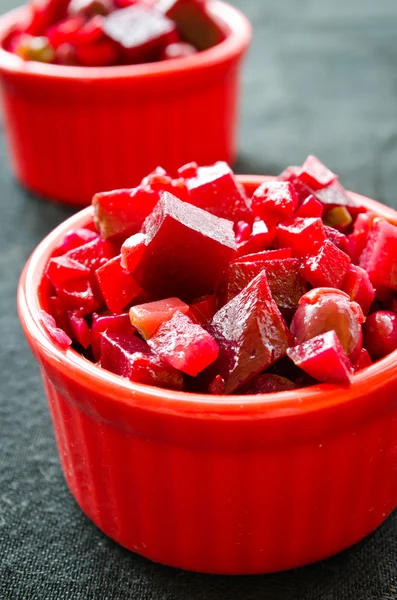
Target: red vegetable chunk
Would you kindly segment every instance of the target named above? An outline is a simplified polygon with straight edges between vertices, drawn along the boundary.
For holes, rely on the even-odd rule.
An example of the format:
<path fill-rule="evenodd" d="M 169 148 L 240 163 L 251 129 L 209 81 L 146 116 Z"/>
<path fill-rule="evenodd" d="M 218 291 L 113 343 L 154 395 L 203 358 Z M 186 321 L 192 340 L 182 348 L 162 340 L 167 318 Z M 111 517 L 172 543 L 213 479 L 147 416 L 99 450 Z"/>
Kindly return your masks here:
<path fill-rule="evenodd" d="M 234 298 L 217 312 L 207 326 L 208 331 L 216 340 L 220 349 L 219 356 L 214 366 L 215 373 L 221 375 L 225 381 L 225 393 L 229 394 L 237 390 L 249 381 L 256 375 L 270 366 L 285 354 L 290 340 L 290 334 L 283 318 L 273 298 L 267 281 L 266 274 L 262 272 L 252 281 Z"/>
<path fill-rule="evenodd" d="M 272 224 L 268 226 L 264 221 L 258 220 L 253 222 L 252 231 L 248 239 L 238 244 L 237 255 L 240 256 L 244 256 L 248 254 L 256 253 L 262 251 L 271 246 L 276 236 L 276 226 Z"/>
<path fill-rule="evenodd" d="M 145 249 L 133 275 L 136 280 L 146 292 L 156 299 L 175 297 L 187 302 L 212 292 L 216 281 L 229 262 L 235 255 L 235 241 L 232 223 L 182 201 L 165 191 L 154 210 L 144 223 L 143 230 L 146 234 Z"/>
<path fill-rule="evenodd" d="M 145 219 L 151 212 L 157 203 L 160 196 L 158 191 L 155 191 L 148 186 L 140 186 L 130 189 L 123 189 L 100 193 L 95 195 L 92 202 L 94 209 L 94 221 L 103 239 L 116 238 L 120 238 L 125 239 L 139 231 Z"/>
<path fill-rule="evenodd" d="M 368 352 L 365 348 L 362 348 L 359 355 L 358 359 L 355 361 L 354 366 L 354 372 L 357 372 L 373 364 L 372 360 Z"/>
<path fill-rule="evenodd" d="M 349 244 L 346 236 L 333 227 L 328 226 L 324 226 L 327 238 L 330 241 L 341 250 L 347 254 L 349 254 Z"/>
<path fill-rule="evenodd" d="M 280 221 L 293 215 L 298 205 L 298 197 L 294 188 L 289 182 L 270 181 L 260 185 L 254 193 L 252 197 L 252 209 L 255 216 L 259 217 L 265 221 L 269 218 Z"/>
<path fill-rule="evenodd" d="M 159 11 L 143 3 L 140 3 L 124 9 L 114 11 L 104 19 L 103 30 L 109 39 L 117 43 L 126 61 L 130 63 L 138 63 L 159 60 L 163 50 L 168 44 L 178 41 L 179 36 L 174 22 Z"/>
<path fill-rule="evenodd" d="M 278 224 L 277 230 L 278 246 L 291 248 L 292 255 L 296 257 L 303 257 L 314 253 L 326 240 L 326 236 L 323 223 L 321 218 L 300 218 L 298 217 L 293 220 Z"/>
<path fill-rule="evenodd" d="M 201 0 L 157 0 L 156 8 L 162 12 L 175 22 L 182 37 L 188 42 L 192 44 L 200 50 L 204 50 L 220 42 L 226 37 L 220 25 L 207 13 L 206 3 Z"/>
<path fill-rule="evenodd" d="M 64 254 L 71 250 L 83 245 L 94 240 L 98 238 L 98 234 L 90 229 L 83 228 L 80 228 L 69 231 L 71 232 L 67 233 L 57 253 Z"/>
<path fill-rule="evenodd" d="M 92 320 L 91 332 L 92 338 L 92 347 L 94 358 L 95 360 L 99 360 L 101 353 L 101 334 L 105 332 L 110 333 L 120 333 L 132 335 L 135 331 L 135 328 L 131 325 L 129 314 L 125 313 L 114 315 L 100 315 L 94 312 Z"/>
<path fill-rule="evenodd" d="M 113 246 L 108 242 L 97 238 L 92 241 L 78 247 L 66 253 L 65 256 L 83 265 L 93 272 L 106 263 L 107 261 L 115 256 L 115 252 Z"/>
<path fill-rule="evenodd" d="M 177 310 L 172 318 L 161 325 L 154 336 L 148 342 L 149 346 L 160 355 L 163 360 L 175 368 L 191 376 L 195 376 L 216 360 L 219 350 L 217 343 L 209 333 L 181 312 Z"/>
<path fill-rule="evenodd" d="M 86 349 L 90 346 L 91 342 L 91 332 L 83 316 L 80 315 L 79 311 L 69 311 L 67 314 L 69 320 L 69 324 L 74 340 Z"/>
<path fill-rule="evenodd" d="M 337 176 L 333 173 L 320 161 L 314 155 L 309 155 L 303 165 L 299 174 L 299 178 L 310 187 L 314 190 L 321 190 L 337 180 Z"/>
<path fill-rule="evenodd" d="M 292 390 L 297 388 L 295 383 L 284 377 L 271 373 L 265 373 L 256 377 L 245 386 L 239 390 L 239 394 L 260 394 L 275 393 L 275 392 Z"/>
<path fill-rule="evenodd" d="M 171 319 L 175 312 L 178 311 L 186 315 L 189 313 L 189 306 L 177 298 L 168 298 L 166 299 L 134 306 L 130 309 L 129 314 L 132 325 L 136 328 L 145 340 L 152 337 L 163 323 Z"/>
<path fill-rule="evenodd" d="M 349 268 L 351 260 L 347 255 L 327 239 L 314 255 L 307 257 L 304 261 L 301 268 L 301 272 L 304 278 L 314 287 L 329 287 L 340 288 L 343 282 Z"/>
<path fill-rule="evenodd" d="M 82 264 L 66 256 L 60 256 L 51 259 L 48 264 L 46 274 L 54 287 L 58 288 L 63 286 L 72 280 L 79 279 L 88 279 L 90 275 L 90 269 Z"/>
<path fill-rule="evenodd" d="M 40 309 L 39 313 L 39 317 L 53 341 L 63 349 L 68 348 L 72 343 L 72 341 L 66 333 L 61 329 L 57 327 L 54 317 L 45 311 Z"/>
<path fill-rule="evenodd" d="M 121 255 L 110 260 L 96 271 L 96 275 L 100 289 L 107 306 L 112 312 L 119 313 L 131 302 L 140 295 L 142 291 L 140 287 L 128 271 L 122 268 L 121 263 Z"/>
<path fill-rule="evenodd" d="M 314 195 L 309 195 L 301 204 L 295 213 L 296 217 L 306 218 L 315 217 L 322 217 L 323 211 L 323 206 L 320 201 L 316 199 Z"/>
<path fill-rule="evenodd" d="M 208 322 L 214 315 L 218 308 L 217 296 L 213 295 L 207 295 L 197 300 L 190 305 L 188 314 L 195 320 L 199 323 L 204 324 Z"/>
<path fill-rule="evenodd" d="M 367 272 L 360 267 L 351 264 L 344 280 L 343 285 L 343 290 L 349 295 L 351 299 L 357 302 L 361 307 L 365 316 L 369 311 L 372 303 L 375 297 L 375 291 L 372 285 Z"/>
<path fill-rule="evenodd" d="M 397 227 L 384 220 L 378 220 L 369 234 L 367 244 L 360 258 L 360 266 L 366 270 L 372 283 L 375 288 L 382 287 L 389 288 L 393 290 L 397 290 Z"/>
<path fill-rule="evenodd" d="M 99 308 L 99 303 L 96 299 L 91 285 L 89 281 L 85 279 L 78 279 L 76 280 L 72 280 L 65 283 L 60 287 L 56 287 L 57 294 L 60 299 L 65 310 L 80 310 L 81 315 L 89 314 Z"/>
<path fill-rule="evenodd" d="M 167 364 L 158 356 L 152 353 L 146 342 L 134 335 L 103 333 L 101 341 L 101 366 L 109 371 L 138 383 L 179 390 L 183 389 L 183 378 L 182 374 Z"/>
<path fill-rule="evenodd" d="M 320 381 L 330 383 L 349 384 L 352 379 L 352 366 L 350 361 L 346 355 L 335 331 L 328 331 L 297 346 L 288 348 L 287 353 L 296 365 L 302 369 L 311 376 Z"/>
<path fill-rule="evenodd" d="M 252 216 L 247 197 L 243 189 L 237 181 L 230 167 L 224 162 L 218 162 L 213 165 L 205 167 L 198 167 L 194 176 L 185 179 L 188 192 L 189 192 L 188 202 L 217 216 L 223 218 L 236 222 L 240 220 L 248 221 L 252 221 Z"/>
<path fill-rule="evenodd" d="M 254 262 L 267 261 L 277 259 L 282 259 L 291 258 L 291 248 L 279 248 L 281 249 L 269 250 L 255 253 L 242 256 L 238 256 L 232 263 L 241 262 Z"/>
<path fill-rule="evenodd" d="M 126 239 L 121 248 L 121 266 L 129 272 L 133 272 L 138 264 L 143 254 L 145 247 L 145 243 L 146 237 L 143 233 L 138 233 Z"/>

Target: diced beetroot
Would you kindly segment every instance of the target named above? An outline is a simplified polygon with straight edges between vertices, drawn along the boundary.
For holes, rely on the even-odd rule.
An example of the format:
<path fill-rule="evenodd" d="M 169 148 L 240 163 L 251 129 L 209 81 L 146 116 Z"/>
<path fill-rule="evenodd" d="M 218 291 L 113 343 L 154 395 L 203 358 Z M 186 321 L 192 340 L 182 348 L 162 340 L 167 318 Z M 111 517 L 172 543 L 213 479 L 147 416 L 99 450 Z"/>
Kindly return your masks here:
<path fill-rule="evenodd" d="M 315 196 L 311 194 L 304 200 L 296 211 L 295 214 L 296 217 L 306 218 L 315 217 L 322 217 L 323 211 L 323 206 L 319 200 Z"/>
<path fill-rule="evenodd" d="M 51 259 L 49 262 L 46 270 L 46 274 L 54 287 L 58 288 L 63 286 L 69 281 L 82 278 L 88 280 L 90 273 L 90 269 L 82 264 L 66 256 L 59 256 Z"/>
<path fill-rule="evenodd" d="M 298 198 L 295 189 L 289 182 L 269 181 L 260 185 L 254 193 L 252 197 L 252 210 L 254 215 L 266 221 L 269 217 L 275 220 L 281 221 L 286 218 L 292 217 L 298 205 Z"/>
<path fill-rule="evenodd" d="M 219 43 L 225 38 L 225 34 L 220 26 L 207 11 L 206 3 L 201 0 L 157 0 L 156 8 L 175 22 L 181 35 L 185 40 L 193 45 L 200 50 L 204 50 L 213 46 Z"/>
<path fill-rule="evenodd" d="M 351 261 L 348 255 L 338 248 L 327 239 L 318 250 L 316 254 L 307 257 L 303 262 L 301 268 L 301 273 L 306 280 L 314 287 L 329 287 L 340 288 L 343 282 L 350 265 Z"/>
<path fill-rule="evenodd" d="M 116 374 L 129 379 L 134 382 L 179 390 L 183 389 L 183 378 L 182 374 L 161 360 L 161 358 L 153 353 L 145 342 L 135 335 L 121 334 L 114 334 L 105 332 L 101 334 L 101 367 Z"/>
<path fill-rule="evenodd" d="M 397 227 L 384 220 L 378 220 L 375 224 L 368 237 L 367 244 L 360 258 L 360 266 L 366 270 L 372 283 L 375 288 L 382 287 L 389 288 L 393 290 L 397 290 Z"/>
<path fill-rule="evenodd" d="M 284 377 L 271 373 L 265 373 L 256 377 L 245 386 L 239 390 L 239 394 L 265 394 L 291 390 L 297 387 L 295 383 Z"/>
<path fill-rule="evenodd" d="M 184 58 L 196 54 L 198 51 L 195 46 L 189 43 L 185 42 L 175 42 L 170 44 L 165 47 L 161 54 L 161 60 L 167 60 L 171 59 Z"/>
<path fill-rule="evenodd" d="M 235 297 L 217 312 L 207 326 L 208 331 L 216 340 L 220 349 L 219 356 L 212 370 L 223 377 L 225 381 L 225 393 L 229 394 L 237 390 L 258 374 L 274 363 L 285 354 L 290 340 L 290 334 L 283 318 L 273 298 L 267 281 L 266 274 L 262 272 L 252 281 Z"/>
<path fill-rule="evenodd" d="M 146 237 L 143 233 L 138 233 L 126 239 L 121 248 L 121 266 L 128 271 L 133 272 L 137 266 L 139 262 L 142 257 L 145 247 L 145 243 Z"/>
<path fill-rule="evenodd" d="M 324 223 L 329 226 L 337 230 L 342 231 L 346 230 L 353 221 L 352 217 L 349 212 L 345 206 L 339 206 L 329 209 L 324 217 Z"/>
<path fill-rule="evenodd" d="M 81 315 L 89 314 L 98 308 L 98 302 L 95 297 L 92 287 L 88 280 L 84 279 L 79 279 L 77 280 L 71 280 L 61 286 L 63 287 L 56 288 L 58 295 L 63 305 L 65 310 L 80 310 Z"/>
<path fill-rule="evenodd" d="M 288 348 L 287 353 L 294 363 L 315 379 L 322 382 L 344 384 L 349 384 L 352 379 L 352 366 L 350 361 L 345 353 L 336 333 L 332 330 L 317 336 L 297 346 Z"/>
<path fill-rule="evenodd" d="M 112 40 L 104 39 L 92 44 L 77 45 L 75 49 L 75 56 L 79 65 L 87 67 L 92 67 L 109 66 L 117 64 L 118 60 L 118 49 Z"/>
<path fill-rule="evenodd" d="M 342 186 L 337 180 L 323 189 L 315 192 L 315 196 L 324 205 L 328 208 L 346 206 L 351 214 L 355 214 L 364 210 L 358 206 L 357 202 L 350 197 Z"/>
<path fill-rule="evenodd" d="M 321 190 L 337 180 L 337 176 L 333 173 L 320 161 L 314 155 L 309 155 L 303 165 L 300 171 L 299 178 L 310 187 L 314 190 Z"/>
<path fill-rule="evenodd" d="M 326 239 L 326 235 L 321 218 L 303 218 L 297 217 L 294 220 L 279 224 L 277 228 L 277 238 L 279 247 L 291 248 L 292 256 L 297 257 L 304 257 L 311 254 L 324 243 Z"/>
<path fill-rule="evenodd" d="M 148 186 L 140 186 L 130 189 L 123 189 L 100 193 L 95 195 L 92 202 L 94 209 L 94 217 L 95 223 L 103 239 L 119 237 L 125 239 L 139 231 L 145 219 L 151 212 L 159 200 L 160 193 L 152 189 Z"/>
<path fill-rule="evenodd" d="M 127 305 L 140 295 L 142 290 L 129 272 L 122 268 L 121 263 L 121 256 L 117 256 L 104 264 L 103 266 L 96 270 L 96 275 L 100 289 L 107 306 L 112 312 L 117 313 L 121 312 Z"/>
<path fill-rule="evenodd" d="M 225 382 L 223 378 L 219 375 L 216 375 L 216 376 L 213 381 L 209 384 L 208 391 L 210 394 L 217 395 L 223 395 L 225 392 Z"/>
<path fill-rule="evenodd" d="M 292 320 L 290 328 L 296 343 L 300 344 L 328 331 L 334 330 L 338 337 L 347 355 L 360 351 L 362 343 L 362 336 L 361 325 L 365 319 L 361 308 L 356 302 L 352 302 L 347 294 L 339 290 L 331 288 L 315 288 L 301 297 L 298 308 Z"/>
<path fill-rule="evenodd" d="M 103 24 L 104 20 L 102 15 L 96 15 L 88 20 L 76 33 L 74 37 L 74 43 L 79 46 L 91 44 L 95 44 L 104 39 Z"/>
<path fill-rule="evenodd" d="M 298 196 L 299 203 L 302 203 L 308 196 L 312 195 L 316 196 L 315 192 L 305 183 L 298 177 L 301 171 L 301 167 L 289 166 L 276 178 L 280 181 L 286 181 L 290 182 L 293 186 Z"/>
<path fill-rule="evenodd" d="M 39 310 L 39 317 L 53 341 L 63 349 L 68 348 L 72 343 L 72 341 L 63 329 L 58 328 L 55 321 L 54 317 L 50 315 L 50 314 L 43 310 Z"/>
<path fill-rule="evenodd" d="M 159 11 L 143 3 L 140 3 L 124 9 L 114 11 L 105 18 L 103 28 L 107 37 L 118 45 L 122 54 L 128 63 L 138 63 L 159 60 L 163 49 L 169 44 L 179 40 L 175 23 Z"/>
<path fill-rule="evenodd" d="M 197 300 L 190 305 L 189 312 L 188 314 L 195 320 L 199 323 L 204 324 L 208 322 L 213 317 L 216 312 L 218 308 L 217 297 L 214 295 L 207 295 Z"/>
<path fill-rule="evenodd" d="M 238 256 L 233 262 L 252 262 L 265 261 L 277 259 L 282 259 L 291 258 L 291 248 L 279 248 L 281 249 L 269 250 L 255 253 L 242 256 Z"/>
<path fill-rule="evenodd" d="M 47 37 L 54 48 L 58 48 L 61 44 L 74 42 L 76 33 L 84 26 L 85 21 L 80 15 L 75 17 L 70 17 L 59 22 L 51 26 L 46 32 Z"/>
<path fill-rule="evenodd" d="M 57 48 L 56 55 L 56 64 L 67 66 L 78 66 L 78 62 L 76 56 L 75 46 L 68 43 L 63 43 Z"/>
<path fill-rule="evenodd" d="M 227 290 L 227 301 L 229 301 L 239 293 L 251 281 L 261 272 L 265 272 L 270 289 L 274 300 L 283 314 L 286 316 L 292 316 L 291 311 L 295 310 L 298 305 L 301 296 L 305 294 L 307 290 L 307 285 L 299 272 L 300 260 L 292 258 L 278 259 L 254 262 L 235 262 L 230 265 L 227 274 L 228 279 Z"/>
<path fill-rule="evenodd" d="M 252 226 L 251 224 L 244 221 L 238 221 L 235 225 L 235 235 L 237 244 L 239 244 L 248 240 L 251 234 L 252 230 Z"/>
<path fill-rule="evenodd" d="M 365 348 L 362 348 L 361 350 L 358 358 L 354 364 L 354 372 L 357 372 L 373 364 L 373 362 L 368 352 Z"/>
<path fill-rule="evenodd" d="M 388 311 L 378 311 L 369 315 L 363 326 L 364 341 L 364 345 L 373 360 L 377 360 L 383 357 L 397 349 L 397 316 L 394 312 Z"/>
<path fill-rule="evenodd" d="M 132 275 L 146 292 L 156 299 L 176 297 L 188 302 L 213 291 L 215 283 L 229 262 L 235 255 L 235 242 L 232 222 L 217 217 L 201 209 L 184 202 L 165 191 L 156 207 L 144 223 L 143 230 L 146 234 L 145 251 Z"/>
<path fill-rule="evenodd" d="M 109 260 L 115 256 L 114 248 L 110 243 L 101 239 L 97 238 L 92 241 L 78 247 L 66 253 L 65 256 L 87 267 L 91 272 L 95 271 Z"/>
<path fill-rule="evenodd" d="M 325 232 L 328 240 L 329 240 L 336 246 L 344 252 L 350 256 L 349 249 L 349 244 L 346 236 L 342 233 L 332 227 L 328 226 L 324 226 Z"/>
<path fill-rule="evenodd" d="M 375 297 L 375 291 L 370 281 L 368 274 L 365 270 L 358 266 L 351 264 L 344 280 L 343 285 L 343 290 L 349 295 L 351 299 L 357 302 L 361 307 L 365 316 L 369 311 L 372 303 Z"/>
<path fill-rule="evenodd" d="M 240 220 L 248 221 L 252 221 L 252 216 L 247 197 L 243 189 L 236 179 L 228 164 L 224 162 L 218 162 L 213 165 L 205 167 L 198 167 L 196 175 L 192 177 L 185 177 L 186 184 L 189 194 L 188 202 L 217 216 L 223 218 L 236 222 Z"/>
<path fill-rule="evenodd" d="M 213 337 L 198 324 L 194 323 L 191 319 L 179 311 L 176 311 L 170 320 L 164 322 L 159 328 L 156 333 L 148 342 L 149 346 L 166 362 L 175 368 L 191 376 L 195 376 L 215 361 L 218 355 L 219 349 L 217 344 Z"/>
<path fill-rule="evenodd" d="M 113 4 L 112 0 L 70 0 L 68 8 L 68 13 L 71 15 L 82 15 L 86 17 L 90 17 L 94 15 L 106 15 L 113 10 Z"/>
<path fill-rule="evenodd" d="M 37 36 L 44 35 L 47 29 L 53 24 L 65 18 L 69 0 L 35 0 L 30 3 L 30 20 L 24 31 L 30 35 Z"/>
<path fill-rule="evenodd" d="M 73 336 L 74 340 L 86 349 L 88 348 L 91 343 L 91 332 L 84 317 L 80 315 L 79 311 L 68 311 L 67 314 L 71 331 Z"/>
<path fill-rule="evenodd" d="M 263 221 L 257 220 L 253 222 L 252 232 L 249 238 L 245 241 L 238 244 L 237 252 L 237 256 L 245 256 L 245 255 L 259 252 L 270 247 L 275 239 L 277 230 L 275 225 L 268 225 Z"/>
<path fill-rule="evenodd" d="M 168 298 L 166 299 L 134 306 L 130 308 L 129 314 L 132 325 L 136 328 L 145 340 L 151 338 L 156 332 L 162 323 L 170 320 L 177 310 L 185 315 L 189 313 L 189 306 L 177 298 Z"/>
<path fill-rule="evenodd" d="M 61 329 L 71 338 L 72 336 L 72 332 L 70 328 L 70 324 L 67 315 L 62 299 L 55 295 L 48 298 L 48 311 L 50 315 L 54 317 L 57 327 Z"/>
<path fill-rule="evenodd" d="M 181 167 L 177 170 L 178 175 L 183 178 L 187 178 L 196 177 L 199 166 L 196 162 L 192 161 L 192 162 L 186 164 Z"/>
<path fill-rule="evenodd" d="M 92 340 L 92 347 L 94 358 L 95 360 L 99 360 L 101 352 L 101 334 L 105 332 L 110 333 L 119 333 L 131 335 L 135 332 L 135 330 L 130 321 L 129 312 L 115 315 L 110 314 L 108 315 L 100 315 L 96 313 L 93 314 L 91 330 Z"/>
<path fill-rule="evenodd" d="M 56 252 L 56 254 L 64 254 L 76 248 L 94 240 L 98 238 L 98 234 L 91 230 L 86 228 L 80 228 L 72 230 L 66 234 L 60 247 Z"/>

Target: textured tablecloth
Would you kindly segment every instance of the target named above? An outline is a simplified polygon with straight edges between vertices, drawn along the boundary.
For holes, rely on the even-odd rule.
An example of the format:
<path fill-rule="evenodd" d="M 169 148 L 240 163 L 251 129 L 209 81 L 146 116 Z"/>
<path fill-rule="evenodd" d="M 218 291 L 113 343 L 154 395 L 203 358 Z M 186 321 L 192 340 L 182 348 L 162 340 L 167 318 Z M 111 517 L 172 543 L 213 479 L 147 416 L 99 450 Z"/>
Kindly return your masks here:
<path fill-rule="evenodd" d="M 69 493 L 60 470 L 51 425 L 37 367 L 24 340 L 16 315 L 15 296 L 18 276 L 27 257 L 42 237 L 72 212 L 30 196 L 17 185 L 10 174 L 2 135 L 0 145 L 0 564 L 0 600 L 330 600 L 383 600 L 397 598 L 397 513 L 393 514 L 377 532 L 355 547 L 317 565 L 278 575 L 230 578 L 191 574 L 152 564 L 111 542 L 82 514 Z M 255 39 L 245 68 L 238 172 L 278 174 L 286 164 L 300 163 L 309 152 L 315 153 L 340 175 L 345 186 L 397 207 L 397 0 L 234 0 L 255 24 Z M 0 12 L 15 6 L 15 0 L 0 0 Z"/>

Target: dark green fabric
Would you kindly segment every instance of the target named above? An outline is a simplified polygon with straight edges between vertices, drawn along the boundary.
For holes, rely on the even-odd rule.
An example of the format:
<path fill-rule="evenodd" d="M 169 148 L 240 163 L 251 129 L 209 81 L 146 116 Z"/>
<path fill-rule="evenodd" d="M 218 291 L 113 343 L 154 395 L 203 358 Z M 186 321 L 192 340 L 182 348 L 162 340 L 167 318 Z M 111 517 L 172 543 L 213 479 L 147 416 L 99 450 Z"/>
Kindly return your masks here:
<path fill-rule="evenodd" d="M 375 534 L 349 551 L 322 563 L 292 572 L 268 576 L 236 578 L 202 576 L 157 566 L 118 547 L 98 531 L 81 513 L 68 491 L 59 467 L 52 430 L 38 370 L 21 333 L 15 309 L 16 280 L 29 254 L 44 235 L 72 212 L 28 195 L 14 182 L 9 169 L 2 135 L 0 147 L 0 321 L 0 599 L 5 600 L 383 600 L 397 598 L 397 514 L 392 515 Z M 345 186 L 397 207 L 397 0 L 343 0 L 235 0 L 255 24 L 255 39 L 245 68 L 238 172 L 277 174 L 288 164 L 300 163 L 310 151 L 316 154 L 338 173 Z M 0 0 L 2 12 L 16 5 L 15 0 Z"/>

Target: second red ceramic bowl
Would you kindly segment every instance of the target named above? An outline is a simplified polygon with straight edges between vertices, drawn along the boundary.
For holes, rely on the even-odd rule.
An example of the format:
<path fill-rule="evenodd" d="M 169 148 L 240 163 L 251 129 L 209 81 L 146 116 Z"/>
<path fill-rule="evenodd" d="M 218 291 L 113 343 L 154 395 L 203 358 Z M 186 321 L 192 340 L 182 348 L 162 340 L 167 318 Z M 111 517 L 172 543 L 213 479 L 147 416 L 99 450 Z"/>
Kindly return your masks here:
<path fill-rule="evenodd" d="M 241 61 L 251 39 L 251 25 L 238 10 L 223 2 L 212 0 L 208 6 L 225 31 L 226 39 L 214 47 L 190 57 L 142 65 L 103 67 L 69 67 L 25 61 L 1 48 L 2 43 L 13 25 L 23 18 L 26 8 L 19 9 L 0 17 L 0 83 L 13 170 L 22 184 L 39 195 L 77 205 L 88 205 L 95 192 L 137 185 L 144 176 L 160 164 L 172 173 L 182 164 L 195 160 L 202 164 L 211 164 L 217 160 L 224 160 L 232 164 L 235 159 Z"/>
<path fill-rule="evenodd" d="M 18 296 L 19 314 L 27 339 L 39 364 L 51 412 L 62 467 L 68 486 L 83 511 L 102 531 L 127 548 L 157 562 L 194 571 L 229 574 L 247 574 L 277 571 L 311 563 L 347 548 L 374 530 L 397 506 L 397 351 L 354 376 L 352 386 L 325 385 L 265 395 L 222 397 L 184 393 L 135 384 L 99 368 L 71 349 L 64 351 L 55 346 L 39 319 L 39 308 L 46 308 L 47 293 L 41 279 L 48 259 L 70 228 L 84 226 L 93 221 L 90 207 L 72 217 L 52 232 L 33 253 L 22 274 Z M 397 213 L 371 200 L 355 196 L 365 206 L 397 224 Z M 264 178 L 240 177 L 250 193 Z"/>

